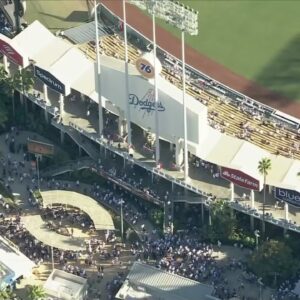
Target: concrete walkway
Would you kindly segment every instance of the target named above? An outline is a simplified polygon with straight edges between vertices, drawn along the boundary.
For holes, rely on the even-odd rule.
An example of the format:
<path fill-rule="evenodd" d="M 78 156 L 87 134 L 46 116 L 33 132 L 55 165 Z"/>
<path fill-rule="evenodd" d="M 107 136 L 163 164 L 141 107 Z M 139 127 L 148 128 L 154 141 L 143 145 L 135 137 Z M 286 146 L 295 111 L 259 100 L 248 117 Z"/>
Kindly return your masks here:
<path fill-rule="evenodd" d="M 45 222 L 40 215 L 28 215 L 23 217 L 22 215 L 21 220 L 25 227 L 36 239 L 40 241 L 44 244 L 49 246 L 67 251 L 67 250 L 76 251 L 80 250 L 82 251 L 86 250 L 86 239 L 79 237 L 72 237 L 59 234 L 54 231 L 50 230 Z"/>

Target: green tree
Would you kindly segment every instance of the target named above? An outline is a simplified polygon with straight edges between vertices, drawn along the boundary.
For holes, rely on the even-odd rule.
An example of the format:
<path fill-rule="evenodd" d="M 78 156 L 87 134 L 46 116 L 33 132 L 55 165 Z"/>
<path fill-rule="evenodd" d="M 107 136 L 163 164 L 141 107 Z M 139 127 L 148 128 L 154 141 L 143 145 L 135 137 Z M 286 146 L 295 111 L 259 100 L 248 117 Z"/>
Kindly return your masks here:
<path fill-rule="evenodd" d="M 28 299 L 31 300 L 38 300 L 43 299 L 46 295 L 44 288 L 42 286 L 32 285 L 34 286 L 30 286 L 28 292 Z"/>
<path fill-rule="evenodd" d="M 262 158 L 259 162 L 258 166 L 258 170 L 261 175 L 263 175 L 264 182 L 263 183 L 264 187 L 263 200 L 263 213 L 262 228 L 262 232 L 264 236 L 265 234 L 265 212 L 266 194 L 266 179 L 268 174 L 271 169 L 271 160 L 268 158 Z"/>
<path fill-rule="evenodd" d="M 30 71 L 23 69 L 20 71 L 15 73 L 11 76 L 8 75 L 8 74 L 3 67 L 0 67 L 0 89 L 3 95 L 7 95 L 11 100 L 12 105 L 13 117 L 15 117 L 15 98 L 14 98 L 16 90 L 24 94 L 24 93 L 29 91 L 33 86 L 34 81 L 32 73 Z"/>
<path fill-rule="evenodd" d="M 0 293 L 0 300 L 9 300 L 13 299 L 14 295 L 10 290 L 1 290 Z"/>
<path fill-rule="evenodd" d="M 234 234 L 237 226 L 237 222 L 236 217 L 233 211 L 226 200 L 218 200 L 211 203 L 210 207 L 211 221 L 212 224 L 211 229 L 211 235 L 212 239 L 219 239 L 225 241 L 231 238 Z"/>
<path fill-rule="evenodd" d="M 269 284 L 275 283 L 275 280 L 278 278 L 280 282 L 285 280 L 290 279 L 295 277 L 299 268 L 299 261 L 294 258 L 291 248 L 284 243 L 280 241 L 272 240 L 264 241 L 257 251 L 254 251 L 252 255 L 248 258 L 248 266 L 258 277 L 262 277 L 264 283 Z"/>

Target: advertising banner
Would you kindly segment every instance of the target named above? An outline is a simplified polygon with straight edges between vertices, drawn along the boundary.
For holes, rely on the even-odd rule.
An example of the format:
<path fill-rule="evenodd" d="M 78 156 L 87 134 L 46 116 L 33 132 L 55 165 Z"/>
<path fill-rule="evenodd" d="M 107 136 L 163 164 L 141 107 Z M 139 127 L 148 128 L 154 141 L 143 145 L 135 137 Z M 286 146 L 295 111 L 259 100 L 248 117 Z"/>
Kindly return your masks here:
<path fill-rule="evenodd" d="M 144 58 L 145 57 L 141 57 L 136 60 L 136 67 L 138 71 L 141 75 L 147 79 L 149 79 L 154 78 L 155 74 L 155 70 L 154 67 L 151 62 Z"/>
<path fill-rule="evenodd" d="M 300 207 L 300 193 L 296 191 L 292 190 L 279 188 L 275 188 L 274 194 L 275 192 L 275 198 L 281 201 L 287 202 L 293 205 L 298 206 Z"/>
<path fill-rule="evenodd" d="M 55 91 L 61 94 L 66 95 L 66 90 L 65 85 L 49 72 L 37 66 L 35 66 L 34 70 L 35 76 L 39 78 L 42 81 L 49 87 Z"/>
<path fill-rule="evenodd" d="M 11 61 L 16 64 L 23 67 L 24 60 L 23 59 L 22 55 L 19 54 L 10 44 L 5 41 L 0 37 L 0 52 L 4 55 Z"/>
<path fill-rule="evenodd" d="M 221 177 L 235 184 L 248 189 L 255 190 L 259 191 L 259 180 L 256 179 L 238 170 L 233 169 L 224 167 L 221 167 Z"/>
<path fill-rule="evenodd" d="M 27 142 L 27 148 L 29 153 L 40 155 L 50 156 L 54 155 L 54 146 L 51 144 L 44 143 L 39 141 L 28 139 Z"/>

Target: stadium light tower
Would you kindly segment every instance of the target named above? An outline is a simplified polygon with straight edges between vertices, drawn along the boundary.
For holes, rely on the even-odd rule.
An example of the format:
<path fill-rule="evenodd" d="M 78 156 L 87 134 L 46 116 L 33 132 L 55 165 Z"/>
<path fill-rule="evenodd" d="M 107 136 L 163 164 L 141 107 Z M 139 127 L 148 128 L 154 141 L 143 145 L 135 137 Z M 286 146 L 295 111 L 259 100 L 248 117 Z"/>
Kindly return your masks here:
<path fill-rule="evenodd" d="M 128 136 L 127 139 L 129 147 L 128 146 L 128 151 L 131 151 L 132 140 L 131 131 L 131 119 L 129 101 L 129 89 L 128 70 L 128 52 L 127 33 L 127 26 L 126 7 L 126 1 L 122 0 L 123 12 L 123 26 L 124 34 L 125 54 L 125 88 L 126 110 L 127 128 L 127 132 Z"/>
<path fill-rule="evenodd" d="M 153 38 L 154 50 L 154 55 L 156 55 L 155 27 L 155 15 L 175 27 L 181 30 L 182 58 L 182 85 L 183 113 L 184 143 L 184 179 L 187 180 L 189 167 L 188 162 L 187 132 L 187 114 L 185 94 L 186 94 L 186 86 L 185 63 L 185 33 L 192 35 L 198 35 L 198 12 L 186 6 L 181 3 L 170 0 L 129 0 L 129 2 L 137 6 L 142 9 L 147 9 L 150 14 L 152 14 L 153 30 L 154 35 Z M 157 113 L 157 104 L 156 106 L 156 115 Z M 155 74 L 156 77 L 156 71 Z"/>
<path fill-rule="evenodd" d="M 96 0 L 94 0 L 94 8 L 95 28 L 95 32 L 96 38 L 95 36 L 96 49 L 97 69 L 97 76 L 95 77 L 96 83 L 95 87 L 96 87 L 98 99 L 98 108 L 99 128 L 99 135 L 101 140 L 103 129 L 103 117 L 102 100 L 101 79 L 101 65 L 99 48 L 99 44 L 98 23 L 98 15 L 97 11 L 98 5 Z"/>
<path fill-rule="evenodd" d="M 157 58 L 156 51 L 156 31 L 155 22 L 156 4 L 156 0 L 149 0 L 151 1 L 147 1 L 148 6 L 147 7 L 149 13 L 151 13 L 152 17 L 152 22 L 153 42 L 153 54 L 154 74 L 154 91 L 155 111 L 155 115 L 156 145 L 155 154 L 156 162 L 156 166 L 160 165 L 159 164 L 160 156 L 160 148 L 159 139 L 160 135 L 159 130 L 158 106 L 158 97 L 157 76 L 157 66 L 156 62 Z"/>

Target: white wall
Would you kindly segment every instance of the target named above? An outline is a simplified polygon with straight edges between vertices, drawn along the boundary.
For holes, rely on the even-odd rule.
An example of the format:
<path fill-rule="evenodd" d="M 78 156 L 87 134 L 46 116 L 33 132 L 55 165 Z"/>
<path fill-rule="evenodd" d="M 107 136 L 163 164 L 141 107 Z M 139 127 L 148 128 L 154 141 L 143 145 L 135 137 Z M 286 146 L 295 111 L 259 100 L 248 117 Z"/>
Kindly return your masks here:
<path fill-rule="evenodd" d="M 182 91 L 161 77 L 158 80 L 158 96 L 161 103 L 161 110 L 159 114 L 160 135 L 163 139 L 174 142 L 179 138 L 183 138 L 183 116 Z M 153 81 L 149 81 L 138 75 L 132 70 L 133 66 L 130 66 L 129 85 L 130 103 L 131 121 L 143 128 L 155 132 L 154 91 Z M 113 103 L 125 111 L 126 109 L 125 84 L 125 75 L 121 67 L 115 68 L 106 64 L 101 66 L 102 82 L 101 81 L 102 94 L 105 98 Z M 188 140 L 195 144 L 199 144 L 199 137 L 202 132 L 206 130 L 207 122 L 207 108 L 191 96 L 186 95 L 188 128 Z M 143 104 L 151 104 L 153 109 L 143 109 Z M 120 64 L 125 65 L 121 61 Z"/>

